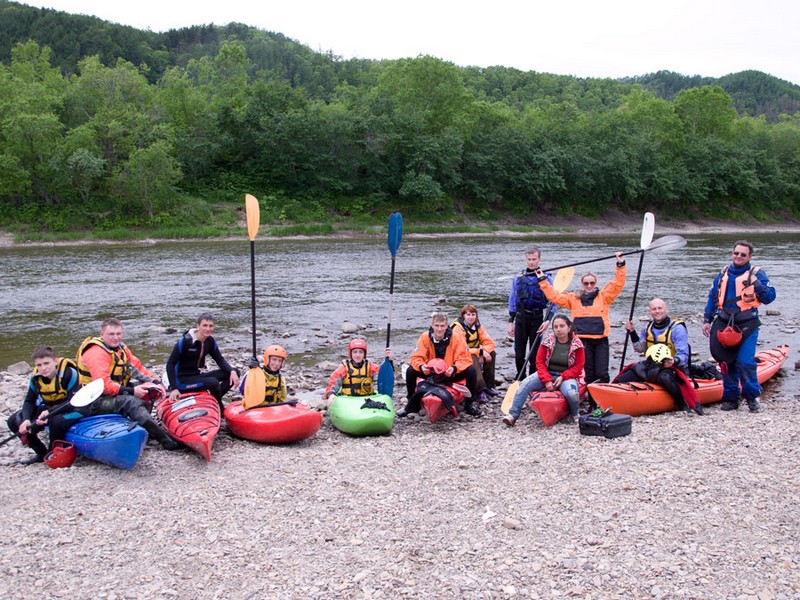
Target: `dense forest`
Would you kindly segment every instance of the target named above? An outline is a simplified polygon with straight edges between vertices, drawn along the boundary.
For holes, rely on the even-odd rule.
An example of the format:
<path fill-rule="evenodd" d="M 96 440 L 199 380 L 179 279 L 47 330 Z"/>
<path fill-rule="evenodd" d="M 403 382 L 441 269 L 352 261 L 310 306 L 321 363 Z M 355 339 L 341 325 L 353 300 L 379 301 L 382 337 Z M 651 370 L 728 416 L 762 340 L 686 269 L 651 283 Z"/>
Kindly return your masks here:
<path fill-rule="evenodd" d="M 714 79 L 663 72 L 620 80 L 578 78 L 499 67 L 460 67 L 430 56 L 385 61 L 345 60 L 330 53 L 318 53 L 282 35 L 238 24 L 197 26 L 157 33 L 0 0 L 0 225 L 28 237 L 83 228 L 122 238 L 135 229 L 167 235 L 214 235 L 236 226 L 245 191 L 260 198 L 263 223 L 305 224 L 306 230 L 331 231 L 332 223 L 369 224 L 396 207 L 420 221 L 533 220 L 538 215 L 598 215 L 610 209 L 627 211 L 660 210 L 683 216 L 758 217 L 800 213 L 800 87 L 753 70 Z"/>

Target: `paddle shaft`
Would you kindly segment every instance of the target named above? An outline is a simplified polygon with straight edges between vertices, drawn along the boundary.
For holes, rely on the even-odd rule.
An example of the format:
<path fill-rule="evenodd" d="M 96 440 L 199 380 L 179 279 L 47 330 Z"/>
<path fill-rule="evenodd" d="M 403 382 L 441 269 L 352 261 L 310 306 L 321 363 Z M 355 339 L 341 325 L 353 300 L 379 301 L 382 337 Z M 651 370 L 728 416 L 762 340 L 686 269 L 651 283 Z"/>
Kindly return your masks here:
<path fill-rule="evenodd" d="M 396 258 L 394 253 L 391 258 L 391 268 L 390 281 L 389 302 L 387 328 L 386 343 L 386 348 L 390 347 L 391 326 L 393 307 L 393 292 L 395 277 L 395 272 Z"/>
<path fill-rule="evenodd" d="M 629 321 L 632 321 L 634 315 L 635 307 L 643 264 L 644 250 L 640 250 L 641 254 L 640 255 L 631 306 L 629 317 Z M 626 330 L 626 334 L 623 349 L 619 370 L 621 371 L 624 366 L 630 332 Z"/>
<path fill-rule="evenodd" d="M 542 336 L 542 332 L 538 332 L 531 345 L 531 348 L 527 355 L 522 367 L 516 377 L 516 382 L 521 380 L 532 357 L 538 348 L 537 348 Z M 555 315 L 553 310 L 554 306 L 551 302 L 548 306 L 542 322 L 548 321 Z"/>
<path fill-rule="evenodd" d="M 252 323 L 252 342 L 253 358 L 257 360 L 256 327 L 256 317 L 255 272 L 255 243 L 252 239 L 250 242 L 251 276 L 251 301 Z"/>
<path fill-rule="evenodd" d="M 626 256 L 647 251 L 655 252 L 660 251 L 667 251 L 671 249 L 676 249 L 686 245 L 686 240 L 680 236 L 676 235 L 668 235 L 651 242 L 651 243 L 643 243 L 641 248 L 636 250 L 621 253 L 622 256 Z M 599 258 L 586 260 L 559 267 L 548 269 L 547 272 L 555 271 L 555 270 L 587 264 L 615 258 L 616 254 L 607 256 Z M 647 242 L 647 240 L 642 241 Z"/>

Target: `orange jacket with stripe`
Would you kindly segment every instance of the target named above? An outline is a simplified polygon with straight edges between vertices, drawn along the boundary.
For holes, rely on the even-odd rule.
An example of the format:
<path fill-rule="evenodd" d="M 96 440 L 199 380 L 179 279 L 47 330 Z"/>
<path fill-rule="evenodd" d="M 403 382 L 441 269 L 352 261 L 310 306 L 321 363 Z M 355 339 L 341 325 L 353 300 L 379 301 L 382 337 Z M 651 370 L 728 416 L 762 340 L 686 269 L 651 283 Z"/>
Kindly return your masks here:
<path fill-rule="evenodd" d="M 619 295 L 624 287 L 626 279 L 626 266 L 624 265 L 615 269 L 615 278 L 601 289 L 590 305 L 584 306 L 580 297 L 570 292 L 560 292 L 556 290 L 545 280 L 540 282 L 540 286 L 548 300 L 571 311 L 576 333 L 580 338 L 595 339 L 600 339 L 608 337 L 610 332 L 609 311 L 610 305 Z"/>

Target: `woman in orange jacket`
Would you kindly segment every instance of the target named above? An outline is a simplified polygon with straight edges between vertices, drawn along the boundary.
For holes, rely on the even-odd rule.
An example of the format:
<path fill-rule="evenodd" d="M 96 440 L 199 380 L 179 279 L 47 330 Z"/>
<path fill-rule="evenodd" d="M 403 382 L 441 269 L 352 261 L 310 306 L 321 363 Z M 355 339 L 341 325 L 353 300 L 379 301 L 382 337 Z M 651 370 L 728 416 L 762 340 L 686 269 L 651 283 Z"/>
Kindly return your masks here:
<path fill-rule="evenodd" d="M 541 269 L 537 273 L 540 287 L 549 301 L 559 306 L 570 309 L 577 335 L 584 345 L 585 351 L 585 379 L 586 383 L 601 382 L 610 382 L 609 369 L 609 307 L 622 291 L 626 280 L 626 264 L 621 252 L 616 252 L 617 261 L 614 280 L 608 283 L 601 289 L 597 287 L 597 275 L 590 272 L 584 273 L 581 277 L 582 290 L 574 293 L 557 291 L 550 285 Z"/>

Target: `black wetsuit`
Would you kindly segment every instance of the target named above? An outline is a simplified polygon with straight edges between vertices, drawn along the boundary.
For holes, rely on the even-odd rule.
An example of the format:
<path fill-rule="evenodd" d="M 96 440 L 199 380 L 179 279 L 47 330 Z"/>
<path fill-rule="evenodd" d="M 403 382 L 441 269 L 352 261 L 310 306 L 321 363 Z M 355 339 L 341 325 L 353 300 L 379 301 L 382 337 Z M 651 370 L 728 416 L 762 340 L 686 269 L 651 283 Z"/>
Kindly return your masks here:
<path fill-rule="evenodd" d="M 231 389 L 230 378 L 231 372 L 236 371 L 238 376 L 239 371 L 231 366 L 223 357 L 213 336 L 209 336 L 202 342 L 196 338 L 196 329 L 191 329 L 186 332 L 175 345 L 168 359 L 166 369 L 171 389 L 177 389 L 184 392 L 207 390 L 221 403 L 222 397 Z M 208 355 L 218 364 L 219 369 L 201 372 L 205 367 L 205 360 Z"/>

